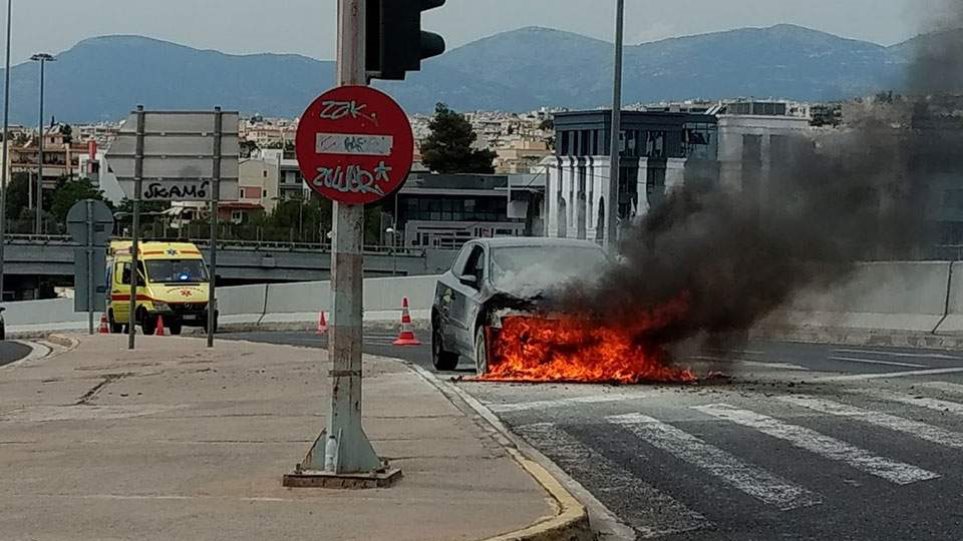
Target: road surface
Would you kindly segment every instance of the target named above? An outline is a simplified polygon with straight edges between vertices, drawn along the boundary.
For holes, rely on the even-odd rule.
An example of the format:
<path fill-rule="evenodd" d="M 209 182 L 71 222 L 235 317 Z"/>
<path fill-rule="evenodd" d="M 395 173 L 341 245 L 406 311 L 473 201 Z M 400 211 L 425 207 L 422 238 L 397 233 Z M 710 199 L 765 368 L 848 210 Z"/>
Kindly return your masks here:
<path fill-rule="evenodd" d="M 28 346 L 16 342 L 6 341 L 2 341 L 0 344 L 0 367 L 17 361 L 27 356 L 31 350 Z"/>
<path fill-rule="evenodd" d="M 963 467 L 963 353 L 779 343 L 756 343 L 716 366 L 734 375 L 734 379 L 693 386 L 524 385 L 463 382 L 459 384 L 571 477 L 567 482 L 590 493 L 588 500 L 595 524 L 614 522 L 604 528 L 605 538 L 714 541 L 731 540 L 940 540 L 961 538 L 963 530 Z M 428 350 L 396 350 L 373 338 L 366 350 L 384 355 L 405 356 L 428 366 Z M 271 341 L 294 341 L 294 335 L 270 335 Z"/>

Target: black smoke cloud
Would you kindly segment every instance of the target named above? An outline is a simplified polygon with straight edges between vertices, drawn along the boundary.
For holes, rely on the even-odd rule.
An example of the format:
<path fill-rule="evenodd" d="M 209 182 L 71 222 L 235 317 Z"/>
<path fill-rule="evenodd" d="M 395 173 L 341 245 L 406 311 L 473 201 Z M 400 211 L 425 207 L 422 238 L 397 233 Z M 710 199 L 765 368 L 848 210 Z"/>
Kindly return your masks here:
<path fill-rule="evenodd" d="M 572 286 L 559 298 L 562 310 L 582 313 L 607 323 L 623 323 L 627 329 L 648 311 L 683 296 L 689 300 L 687 316 L 652 328 L 636 338 L 638 342 L 669 349 L 695 338 L 723 350 L 733 336 L 739 337 L 805 290 L 826 288 L 849 278 L 860 260 L 923 257 L 937 234 L 926 221 L 946 184 L 963 177 L 963 141 L 959 111 L 963 109 L 963 101 L 944 94 L 963 89 L 963 33 L 948 32 L 923 41 L 916 60 L 907 69 L 912 97 L 885 95 L 868 101 L 845 128 L 820 130 L 785 142 L 765 178 L 748 178 L 753 165 L 743 163 L 745 175 L 732 186 L 709 187 L 699 182 L 687 182 L 624 234 L 620 260 L 596 284 Z M 954 0 L 948 7 L 963 27 L 961 3 Z"/>

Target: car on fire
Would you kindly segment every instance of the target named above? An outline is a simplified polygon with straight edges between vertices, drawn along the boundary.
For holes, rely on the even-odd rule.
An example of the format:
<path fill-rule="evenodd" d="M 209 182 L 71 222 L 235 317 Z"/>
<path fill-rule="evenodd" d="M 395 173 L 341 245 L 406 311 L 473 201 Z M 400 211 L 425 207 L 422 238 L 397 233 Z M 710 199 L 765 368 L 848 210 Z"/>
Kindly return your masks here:
<path fill-rule="evenodd" d="M 440 277 L 436 287 L 431 315 L 433 365 L 440 370 L 454 370 L 462 356 L 473 360 L 478 374 L 487 373 L 488 352 L 487 328 L 499 326 L 503 314 L 531 311 L 552 290 L 576 279 L 596 277 L 609 262 L 606 252 L 597 244 L 583 240 L 540 238 L 498 238 L 473 240 L 467 243 L 456 258 L 450 270 Z"/>

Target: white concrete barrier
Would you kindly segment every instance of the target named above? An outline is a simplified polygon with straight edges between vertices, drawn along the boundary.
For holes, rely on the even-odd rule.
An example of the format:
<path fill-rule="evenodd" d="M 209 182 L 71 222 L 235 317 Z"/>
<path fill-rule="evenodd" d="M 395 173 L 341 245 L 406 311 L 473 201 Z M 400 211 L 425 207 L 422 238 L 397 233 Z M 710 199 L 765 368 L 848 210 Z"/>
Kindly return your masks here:
<path fill-rule="evenodd" d="M 952 264 L 952 274 L 951 285 L 947 300 L 947 315 L 936 330 L 937 334 L 946 335 L 963 334 L 963 263 L 957 262 Z"/>
<path fill-rule="evenodd" d="M 227 325 L 314 324 L 321 310 L 330 311 L 330 282 L 308 282 L 302 283 L 224 287 L 218 289 L 218 303 L 221 324 Z M 402 297 L 409 297 L 413 318 L 427 320 L 437 276 L 369 279 L 365 281 L 365 318 L 369 321 L 396 321 L 400 316 Z M 6 303 L 5 320 L 10 333 L 24 334 L 86 329 L 86 314 L 73 312 L 73 299 L 56 299 L 52 300 Z"/>
<path fill-rule="evenodd" d="M 87 313 L 74 313 L 74 299 L 53 299 L 51 300 L 27 301 L 2 304 L 7 310 L 3 313 L 8 332 L 14 333 L 36 333 L 48 331 L 62 331 L 87 329 Z M 99 325 L 99 313 L 94 323 Z"/>
<path fill-rule="evenodd" d="M 762 326 L 780 326 L 801 329 L 828 328 L 931 333 L 937 328 L 945 314 L 951 264 L 944 262 L 888 262 L 861 264 L 850 280 L 825 291 L 811 291 L 802 293 L 789 306 L 770 317 Z"/>
<path fill-rule="evenodd" d="M 817 331 L 825 329 L 866 330 L 879 332 L 931 334 L 936 330 L 941 334 L 963 334 L 963 263 L 954 265 L 951 279 L 951 264 L 947 262 L 863 263 L 850 280 L 827 291 L 802 293 L 790 306 L 769 318 L 760 328 L 789 328 Z M 254 326 L 289 325 L 306 327 L 316 322 L 319 310 L 330 311 L 330 282 L 293 283 L 219 288 L 221 323 Z M 402 299 L 408 297 L 413 318 L 428 319 L 438 276 L 419 277 L 378 278 L 365 280 L 364 308 L 366 320 L 394 322 L 399 318 Z M 82 329 L 86 327 L 86 314 L 73 313 L 73 300 L 60 299 L 5 304 L 8 329 L 13 333 L 31 333 L 47 331 Z"/>

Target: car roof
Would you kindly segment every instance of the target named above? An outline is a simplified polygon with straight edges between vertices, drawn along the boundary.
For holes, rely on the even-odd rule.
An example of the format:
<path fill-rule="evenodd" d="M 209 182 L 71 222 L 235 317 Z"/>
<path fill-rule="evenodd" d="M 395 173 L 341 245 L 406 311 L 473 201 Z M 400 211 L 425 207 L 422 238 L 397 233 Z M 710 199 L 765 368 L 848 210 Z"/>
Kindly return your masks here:
<path fill-rule="evenodd" d="M 599 245 L 591 241 L 562 238 L 538 237 L 504 237 L 500 238 L 477 239 L 473 242 L 491 248 L 506 248 L 551 247 L 590 248 L 602 249 Z"/>

